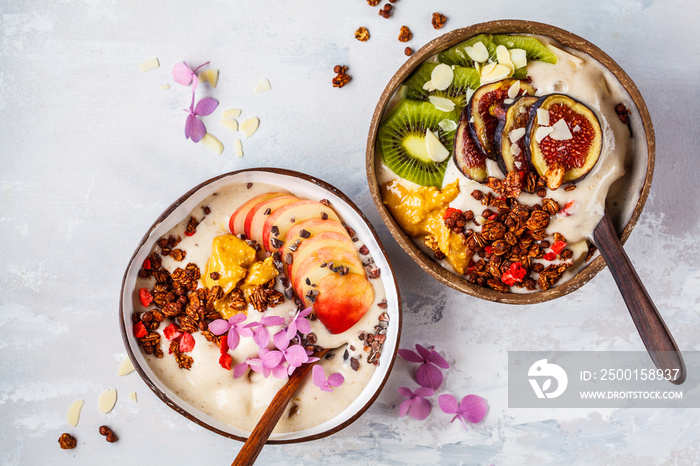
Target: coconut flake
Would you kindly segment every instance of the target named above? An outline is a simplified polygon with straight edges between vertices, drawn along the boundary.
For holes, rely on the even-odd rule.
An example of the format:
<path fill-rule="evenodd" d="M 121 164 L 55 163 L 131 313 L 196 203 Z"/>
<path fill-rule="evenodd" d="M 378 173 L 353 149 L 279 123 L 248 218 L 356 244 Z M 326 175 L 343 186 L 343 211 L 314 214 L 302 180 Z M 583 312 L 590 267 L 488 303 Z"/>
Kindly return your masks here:
<path fill-rule="evenodd" d="M 104 414 L 109 413 L 114 407 L 116 403 L 117 399 L 117 389 L 108 389 L 101 393 L 98 399 L 98 407 L 100 411 Z"/>
<path fill-rule="evenodd" d="M 223 113 L 222 117 L 225 119 L 232 118 L 236 118 L 240 116 L 242 112 L 240 109 L 232 108 L 231 109 L 225 110 Z"/>
<path fill-rule="evenodd" d="M 236 154 L 239 158 L 242 157 L 243 157 L 243 152 L 242 143 L 240 139 L 238 139 L 234 141 L 234 149 Z"/>
<path fill-rule="evenodd" d="M 541 126 L 539 127 L 538 127 L 535 133 L 535 139 L 538 144 L 547 136 L 554 130 L 551 126 Z"/>
<path fill-rule="evenodd" d="M 243 121 L 240 125 L 240 129 L 246 137 L 246 138 L 250 138 L 257 130 L 259 126 L 259 118 L 253 117 Z"/>
<path fill-rule="evenodd" d="M 429 96 L 429 100 L 433 105 L 437 109 L 446 112 L 450 112 L 454 110 L 455 106 L 454 102 L 450 99 L 442 97 L 436 96 Z"/>
<path fill-rule="evenodd" d="M 544 126 L 550 126 L 549 111 L 541 108 L 537 108 L 537 114 L 536 114 L 539 125 Z"/>
<path fill-rule="evenodd" d="M 526 130 L 523 126 L 522 128 L 518 128 L 511 131 L 510 132 L 508 136 L 511 143 L 512 144 L 514 144 L 524 136 L 526 132 Z"/>
<path fill-rule="evenodd" d="M 451 85 L 454 75 L 452 68 L 448 65 L 441 63 L 434 68 L 431 74 L 431 79 L 430 81 L 434 87 L 438 90 L 445 90 Z"/>
<path fill-rule="evenodd" d="M 508 98 L 510 99 L 514 99 L 519 95 L 520 91 L 520 82 L 521 81 L 517 80 L 509 87 L 508 92 Z"/>
<path fill-rule="evenodd" d="M 67 412 L 67 419 L 70 425 L 76 427 L 79 421 L 81 410 L 84 404 L 84 400 L 80 399 L 71 404 Z"/>
<path fill-rule="evenodd" d="M 507 66 L 501 64 L 495 63 L 490 63 L 482 68 L 481 73 L 481 84 L 491 83 L 496 82 L 509 77 L 513 75 L 513 69 Z"/>
<path fill-rule="evenodd" d="M 254 89 L 254 93 L 256 94 L 268 91 L 271 89 L 271 85 L 268 79 L 264 78 L 261 78 L 257 83 Z"/>
<path fill-rule="evenodd" d="M 448 158 L 449 152 L 440 141 L 436 135 L 429 129 L 427 129 L 425 138 L 426 142 L 426 148 L 429 158 L 433 161 L 438 163 L 443 161 Z"/>
<path fill-rule="evenodd" d="M 512 70 L 516 69 L 514 65 L 510 58 L 510 54 L 507 48 L 502 45 L 498 45 L 496 49 L 496 54 L 498 63 L 511 69 Z"/>
<path fill-rule="evenodd" d="M 489 53 L 486 47 L 483 42 L 479 41 L 472 46 L 465 48 L 465 51 L 469 57 L 471 59 L 475 62 L 480 63 L 485 62 L 489 57 Z"/>
<path fill-rule="evenodd" d="M 143 73 L 159 68 L 160 64 L 158 59 L 157 57 L 146 61 L 139 63 L 139 68 L 142 73 Z"/>
<path fill-rule="evenodd" d="M 224 147 L 220 140 L 211 134 L 207 132 L 199 142 L 217 155 L 219 155 L 224 151 Z"/>
<path fill-rule="evenodd" d="M 510 49 L 510 58 L 512 62 L 516 69 L 518 69 L 527 66 L 527 55 L 524 49 L 513 48 L 515 49 Z"/>
<path fill-rule="evenodd" d="M 222 120 L 222 124 L 227 127 L 233 131 L 238 131 L 239 127 L 237 120 L 230 118 L 231 119 L 226 119 Z"/>
<path fill-rule="evenodd" d="M 566 140 L 572 139 L 572 134 L 568 127 L 565 120 L 561 119 L 552 125 L 552 131 L 550 135 L 552 139 L 561 141 Z"/>

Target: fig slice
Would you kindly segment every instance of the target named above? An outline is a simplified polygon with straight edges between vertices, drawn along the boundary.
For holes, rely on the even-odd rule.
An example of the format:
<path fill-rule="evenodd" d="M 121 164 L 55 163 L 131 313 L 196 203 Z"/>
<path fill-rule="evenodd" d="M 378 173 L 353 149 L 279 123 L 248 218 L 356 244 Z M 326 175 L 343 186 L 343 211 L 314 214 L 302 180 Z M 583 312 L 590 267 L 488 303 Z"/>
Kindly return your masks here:
<path fill-rule="evenodd" d="M 477 182 L 485 182 L 488 176 L 486 165 L 486 158 L 474 140 L 469 128 L 469 122 L 468 109 L 464 108 L 460 116 L 459 124 L 455 134 L 453 146 L 453 160 L 455 164 L 466 177 Z"/>
<path fill-rule="evenodd" d="M 525 142 L 528 149 L 530 160 L 538 174 L 544 178 L 549 189 L 554 190 L 564 184 L 579 180 L 589 173 L 599 158 L 602 148 L 602 130 L 598 119 L 593 111 L 585 105 L 564 94 L 551 94 L 542 97 L 531 107 Z M 548 112 L 549 120 L 552 130 L 545 136 L 537 136 L 538 128 L 547 128 L 539 124 L 538 109 L 540 114 L 543 110 Z"/>
<path fill-rule="evenodd" d="M 485 156 L 493 160 L 497 160 L 498 152 L 495 141 L 496 129 L 499 123 L 498 115 L 503 114 L 502 109 L 505 100 L 509 98 L 508 94 L 509 88 L 518 80 L 512 79 L 506 79 L 479 87 L 473 94 L 467 107 L 468 111 L 468 122 L 470 131 L 475 142 Z M 516 97 L 523 95 L 534 95 L 535 89 L 525 81 L 520 81 L 520 89 Z"/>
<path fill-rule="evenodd" d="M 519 97 L 506 109 L 504 119 L 500 121 L 496 130 L 495 137 L 496 145 L 499 152 L 499 156 L 497 162 L 503 173 L 516 172 L 521 173 L 521 176 L 527 176 L 533 169 L 530 163 L 525 142 L 525 135 L 530 113 L 530 108 L 539 100 L 538 97 L 528 95 Z"/>

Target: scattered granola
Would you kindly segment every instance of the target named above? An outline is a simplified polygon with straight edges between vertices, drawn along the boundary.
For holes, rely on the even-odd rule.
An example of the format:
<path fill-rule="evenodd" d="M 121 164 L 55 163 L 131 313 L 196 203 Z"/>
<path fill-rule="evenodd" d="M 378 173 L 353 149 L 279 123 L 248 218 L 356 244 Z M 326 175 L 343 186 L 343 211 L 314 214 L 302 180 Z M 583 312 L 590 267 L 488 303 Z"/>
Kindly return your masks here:
<path fill-rule="evenodd" d="M 376 6 L 382 1 L 380 0 L 367 0 L 367 3 L 371 6 Z"/>
<path fill-rule="evenodd" d="M 432 15 L 432 19 L 431 21 L 434 28 L 435 29 L 440 29 L 445 25 L 447 18 L 446 16 L 438 12 L 434 12 Z"/>
<path fill-rule="evenodd" d="M 391 17 L 393 6 L 388 3 L 384 5 L 382 9 L 380 9 L 378 14 L 383 17 L 387 18 Z"/>
<path fill-rule="evenodd" d="M 58 440 L 59 445 L 63 449 L 74 449 L 77 445 L 77 441 L 75 437 L 68 433 L 63 433 Z"/>
<path fill-rule="evenodd" d="M 370 35 L 368 29 L 364 27 L 360 27 L 355 31 L 354 35 L 357 40 L 363 42 L 367 41 L 370 37 Z"/>
<path fill-rule="evenodd" d="M 106 441 L 112 443 L 117 442 L 118 438 L 114 433 L 108 426 L 104 425 L 103 425 L 99 427 L 99 431 L 100 435 L 102 435 L 106 437 Z"/>
<path fill-rule="evenodd" d="M 333 87 L 341 88 L 347 84 L 351 79 L 350 75 L 347 74 L 347 66 L 343 65 L 337 65 L 334 67 L 334 71 L 336 74 L 332 81 Z"/>
<path fill-rule="evenodd" d="M 411 56 L 413 53 L 413 49 L 410 47 L 406 47 L 404 50 L 404 54 L 407 56 Z"/>
<path fill-rule="evenodd" d="M 401 42 L 407 42 L 412 39 L 413 35 L 409 28 L 405 25 L 400 27 L 400 33 L 397 39 Z"/>

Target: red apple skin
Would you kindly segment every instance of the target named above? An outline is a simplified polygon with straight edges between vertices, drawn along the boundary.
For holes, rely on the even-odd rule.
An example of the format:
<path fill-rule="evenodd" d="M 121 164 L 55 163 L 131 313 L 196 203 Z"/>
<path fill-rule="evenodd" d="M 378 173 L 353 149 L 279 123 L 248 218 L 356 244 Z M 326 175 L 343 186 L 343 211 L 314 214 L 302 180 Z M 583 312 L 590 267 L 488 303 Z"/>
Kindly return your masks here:
<path fill-rule="evenodd" d="M 265 222 L 265 217 L 269 216 L 279 207 L 299 200 L 294 196 L 287 195 L 283 196 L 275 197 L 255 204 L 248 213 L 245 222 L 245 233 L 248 238 L 257 241 L 262 247 L 262 227 Z M 266 216 L 264 213 L 270 208 L 270 213 Z"/>
<path fill-rule="evenodd" d="M 245 220 L 248 213 L 257 203 L 276 197 L 287 195 L 284 193 L 264 193 L 254 197 L 247 201 L 234 211 L 229 220 L 229 230 L 233 235 L 245 234 Z"/>
<path fill-rule="evenodd" d="M 262 230 L 262 245 L 269 251 L 273 251 L 278 250 L 269 242 L 272 237 L 271 232 L 272 227 L 276 225 L 279 230 L 278 238 L 284 238 L 289 229 L 293 227 L 296 222 L 314 218 L 321 218 L 323 212 L 327 214 L 329 220 L 340 221 L 336 213 L 329 207 L 317 201 L 309 200 L 300 200 L 279 207 L 266 218 Z"/>
<path fill-rule="evenodd" d="M 333 262 L 335 267 L 340 265 L 348 267 L 351 272 L 364 274 L 363 266 L 356 254 L 341 247 L 333 246 L 327 246 L 315 250 L 302 262 L 296 265 L 292 264 L 291 273 L 292 285 L 300 284 L 302 287 L 308 277 L 312 283 L 316 283 L 309 276 L 310 271 L 321 264 Z"/>
<path fill-rule="evenodd" d="M 374 301 L 374 289 L 366 278 L 357 274 L 351 273 L 343 276 L 333 273 L 324 278 L 318 285 L 319 293 L 313 305 L 314 310 L 319 320 L 324 324 L 331 334 L 338 334 L 348 330 L 361 320 Z"/>

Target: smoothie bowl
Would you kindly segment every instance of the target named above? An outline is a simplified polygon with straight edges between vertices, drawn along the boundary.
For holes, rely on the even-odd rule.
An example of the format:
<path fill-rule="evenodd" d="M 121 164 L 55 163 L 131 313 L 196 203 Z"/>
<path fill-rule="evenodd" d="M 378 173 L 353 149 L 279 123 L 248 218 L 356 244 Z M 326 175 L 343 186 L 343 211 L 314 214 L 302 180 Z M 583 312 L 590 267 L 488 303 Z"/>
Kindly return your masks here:
<path fill-rule="evenodd" d="M 634 226 L 648 197 L 654 166 L 654 134 L 646 105 L 632 80 L 609 56 L 588 41 L 556 27 L 528 21 L 505 20 L 484 23 L 452 31 L 425 45 L 400 68 L 383 91 L 373 116 L 367 143 L 366 166 L 371 195 L 385 223 L 399 244 L 424 270 L 443 283 L 468 294 L 496 302 L 523 304 L 547 301 L 578 289 L 606 265 L 590 239 L 606 208 L 624 243 Z"/>
<path fill-rule="evenodd" d="M 202 183 L 173 203 L 149 229 L 135 252 L 124 275 L 120 307 L 120 324 L 127 351 L 141 377 L 167 405 L 200 425 L 227 437 L 245 440 L 272 399 L 296 369 L 315 360 L 315 352 L 330 348 L 295 394 L 269 440 L 272 444 L 312 440 L 329 435 L 354 422 L 375 401 L 388 377 L 397 351 L 401 324 L 400 297 L 392 269 L 376 233 L 358 208 L 336 188 L 309 176 L 280 169 L 252 169 L 225 174 Z"/>

